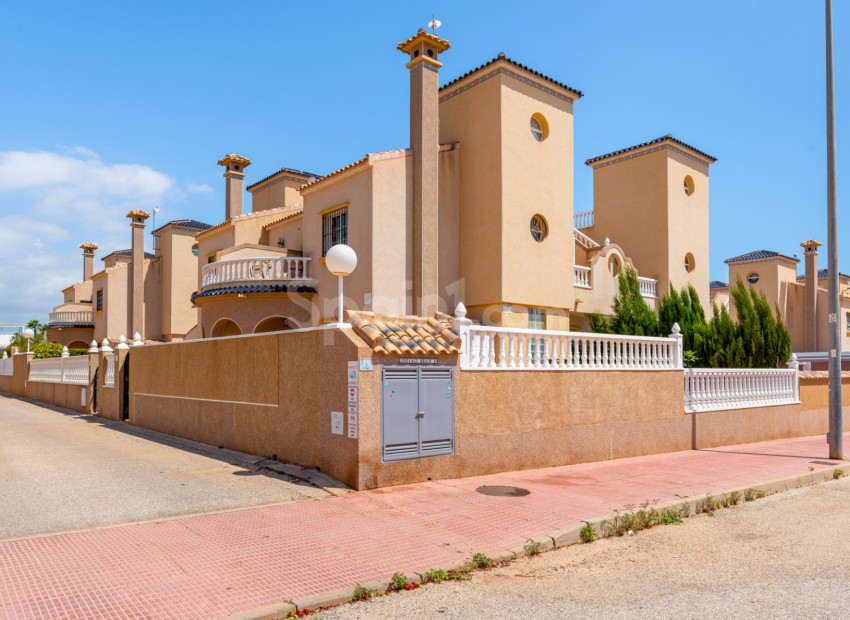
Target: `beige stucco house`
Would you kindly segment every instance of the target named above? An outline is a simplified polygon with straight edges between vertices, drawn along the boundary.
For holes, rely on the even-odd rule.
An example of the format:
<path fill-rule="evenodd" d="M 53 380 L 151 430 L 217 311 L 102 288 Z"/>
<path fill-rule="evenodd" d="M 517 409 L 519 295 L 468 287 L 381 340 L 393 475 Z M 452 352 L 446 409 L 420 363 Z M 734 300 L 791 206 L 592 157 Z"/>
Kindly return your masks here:
<path fill-rule="evenodd" d="M 197 288 L 198 261 L 194 236 L 200 230 L 207 229 L 209 225 L 189 219 L 171 221 L 153 231 L 154 253 L 144 252 L 144 229 L 148 213 L 136 209 L 127 215 L 131 224 L 131 248 L 112 252 L 103 258 L 103 269 L 93 274 L 96 244 L 86 242 L 80 246 L 83 251 L 83 280 L 63 289 L 64 301 L 50 313 L 46 335 L 49 340 L 74 348 L 87 348 L 92 340 L 100 342 L 105 338 L 114 341 L 124 335 L 131 339 L 136 332 L 145 340 L 180 341 L 197 323 L 198 309 L 191 303 L 191 295 Z"/>
<path fill-rule="evenodd" d="M 759 292 L 763 293 L 770 304 L 777 308 L 791 335 L 792 347 L 795 352 L 823 352 L 829 349 L 827 285 L 828 269 L 818 269 L 818 248 L 822 244 L 812 239 L 802 242 L 804 265 L 804 274 L 797 275 L 797 266 L 800 261 L 796 253 L 792 258 L 775 251 L 759 250 L 725 260 L 729 270 L 729 282 L 734 286 L 738 279 Z M 839 298 L 841 309 L 838 319 L 842 325 L 842 351 L 850 350 L 850 276 L 839 273 Z M 712 283 L 711 300 L 713 304 L 726 305 L 734 319 L 735 315 L 734 304 L 730 304 L 729 283 L 716 281 Z"/>
<path fill-rule="evenodd" d="M 243 212 L 243 178 L 251 160 L 233 153 L 220 160 L 226 181 L 225 221 L 197 234 L 199 260 L 198 289 L 192 298 L 201 311 L 199 325 L 188 337 L 215 337 L 314 325 L 336 321 L 337 279 L 323 265 L 328 248 L 342 242 L 356 250 L 359 266 L 345 281 L 346 309 L 389 316 L 424 316 L 450 312 L 463 301 L 470 317 L 485 324 L 565 330 L 587 329 L 591 312 L 610 313 L 619 271 L 627 264 L 637 270 L 644 295 L 651 306 L 667 288 L 693 284 L 708 304 L 708 168 L 716 159 L 668 135 L 653 141 L 587 160 L 594 171 L 594 210 L 573 215 L 574 106 L 583 93 L 501 55 L 440 87 L 437 79 L 449 42 L 423 30 L 398 45 L 410 74 L 410 147 L 370 154 L 324 177 L 285 167 L 247 188 L 252 195 L 251 212 Z"/>

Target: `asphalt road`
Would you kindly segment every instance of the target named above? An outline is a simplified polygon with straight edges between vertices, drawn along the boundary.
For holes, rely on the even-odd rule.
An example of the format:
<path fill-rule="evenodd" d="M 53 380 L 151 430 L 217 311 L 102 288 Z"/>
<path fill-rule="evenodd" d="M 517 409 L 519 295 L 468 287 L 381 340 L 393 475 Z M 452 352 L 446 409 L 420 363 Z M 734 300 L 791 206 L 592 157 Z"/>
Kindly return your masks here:
<path fill-rule="evenodd" d="M 91 416 L 85 416 L 39 405 L 0 394 L 0 540 L 4 540 L 101 526 L 324 497 L 328 494 L 310 484 L 281 475 L 253 470 L 241 465 L 226 452 L 210 448 L 199 449 L 178 439 Z"/>
<path fill-rule="evenodd" d="M 319 614 L 317 619 L 438 619 L 503 618 L 519 619 L 674 618 L 847 618 L 850 614 L 850 591 L 847 587 L 847 575 L 850 570 L 850 477 L 775 495 L 706 516 L 687 519 L 683 524 L 658 527 L 628 537 L 612 538 L 549 552 L 476 575 L 471 582 L 434 584 L 415 590 L 339 607 Z"/>

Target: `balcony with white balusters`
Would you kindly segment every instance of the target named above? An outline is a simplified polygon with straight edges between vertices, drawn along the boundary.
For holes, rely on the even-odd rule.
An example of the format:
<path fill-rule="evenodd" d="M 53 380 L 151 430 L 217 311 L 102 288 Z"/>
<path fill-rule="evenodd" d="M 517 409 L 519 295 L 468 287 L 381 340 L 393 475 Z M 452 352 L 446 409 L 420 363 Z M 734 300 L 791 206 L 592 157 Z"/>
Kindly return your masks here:
<path fill-rule="evenodd" d="M 203 266 L 201 272 L 201 293 L 231 285 L 311 285 L 312 281 L 308 274 L 308 269 L 311 257 L 253 257 L 221 260 Z"/>

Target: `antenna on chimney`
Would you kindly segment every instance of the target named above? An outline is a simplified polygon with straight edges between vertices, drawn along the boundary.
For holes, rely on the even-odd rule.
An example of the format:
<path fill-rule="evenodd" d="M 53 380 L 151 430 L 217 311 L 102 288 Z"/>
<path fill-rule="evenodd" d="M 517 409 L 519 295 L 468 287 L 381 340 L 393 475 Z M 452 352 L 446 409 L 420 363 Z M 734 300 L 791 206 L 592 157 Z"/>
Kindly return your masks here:
<path fill-rule="evenodd" d="M 436 36 L 438 27 L 439 29 L 442 24 L 440 20 L 436 19 L 435 14 L 432 14 L 432 20 L 428 24 L 428 28 L 432 29 L 432 34 Z"/>

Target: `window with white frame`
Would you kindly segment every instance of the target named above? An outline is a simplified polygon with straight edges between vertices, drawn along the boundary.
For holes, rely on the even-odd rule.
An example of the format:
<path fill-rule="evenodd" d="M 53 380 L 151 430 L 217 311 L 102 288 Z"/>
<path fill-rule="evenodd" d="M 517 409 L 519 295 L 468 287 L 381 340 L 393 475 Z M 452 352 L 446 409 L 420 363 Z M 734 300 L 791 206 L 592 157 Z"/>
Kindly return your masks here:
<path fill-rule="evenodd" d="M 328 250 L 335 245 L 342 244 L 347 244 L 347 216 L 348 206 L 331 211 L 322 215 L 322 229 L 323 233 L 322 244 L 322 256 L 326 255 Z"/>

